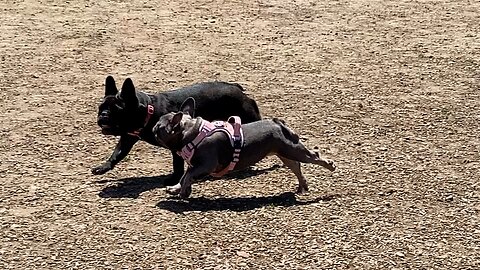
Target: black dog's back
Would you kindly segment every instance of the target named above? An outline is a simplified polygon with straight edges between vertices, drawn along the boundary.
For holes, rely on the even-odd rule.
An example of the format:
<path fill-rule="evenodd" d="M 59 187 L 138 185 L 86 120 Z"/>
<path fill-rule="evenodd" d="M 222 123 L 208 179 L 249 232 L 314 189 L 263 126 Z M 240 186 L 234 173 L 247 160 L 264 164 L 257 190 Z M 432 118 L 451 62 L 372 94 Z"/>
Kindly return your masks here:
<path fill-rule="evenodd" d="M 193 97 L 196 102 L 195 114 L 209 121 L 218 120 L 226 120 L 230 116 L 235 115 L 240 117 L 243 123 L 250 123 L 261 119 L 260 113 L 256 102 L 245 94 L 243 89 L 239 84 L 235 84 L 224 82 L 204 82 L 174 90 L 168 91 L 162 93 L 175 108 L 169 108 L 169 111 L 178 111 L 181 104 L 189 97 Z"/>

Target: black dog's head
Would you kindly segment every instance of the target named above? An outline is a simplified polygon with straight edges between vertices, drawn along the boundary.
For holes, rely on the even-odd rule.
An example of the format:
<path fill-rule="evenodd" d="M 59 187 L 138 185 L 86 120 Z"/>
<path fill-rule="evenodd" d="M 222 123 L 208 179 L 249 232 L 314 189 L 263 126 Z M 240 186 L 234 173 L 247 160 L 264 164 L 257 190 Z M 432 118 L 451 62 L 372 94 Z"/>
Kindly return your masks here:
<path fill-rule="evenodd" d="M 99 106 L 97 121 L 97 123 L 101 128 L 104 135 L 119 135 L 133 131 L 139 128 L 143 127 L 144 116 L 141 108 L 146 106 L 139 102 L 135 88 L 131 79 L 127 78 L 124 82 L 121 92 L 118 91 L 114 80 L 112 76 L 107 76 L 105 84 L 105 96 L 103 101 Z"/>

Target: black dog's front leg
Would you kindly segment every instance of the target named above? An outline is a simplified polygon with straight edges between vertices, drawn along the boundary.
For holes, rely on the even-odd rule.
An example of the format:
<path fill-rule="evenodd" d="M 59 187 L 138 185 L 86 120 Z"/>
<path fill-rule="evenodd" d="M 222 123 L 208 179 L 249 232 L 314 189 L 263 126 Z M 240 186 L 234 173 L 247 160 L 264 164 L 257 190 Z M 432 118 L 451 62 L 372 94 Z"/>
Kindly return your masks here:
<path fill-rule="evenodd" d="M 105 173 L 113 169 L 115 165 L 125 158 L 132 148 L 134 144 L 138 141 L 138 138 L 133 136 L 127 135 L 122 135 L 113 152 L 109 159 L 104 163 L 92 169 L 92 173 L 96 175 L 100 175 Z"/>
<path fill-rule="evenodd" d="M 164 183 L 168 186 L 172 186 L 178 183 L 179 183 L 180 180 L 184 173 L 184 160 L 174 151 L 172 151 L 173 163 L 173 172 L 170 176 Z"/>

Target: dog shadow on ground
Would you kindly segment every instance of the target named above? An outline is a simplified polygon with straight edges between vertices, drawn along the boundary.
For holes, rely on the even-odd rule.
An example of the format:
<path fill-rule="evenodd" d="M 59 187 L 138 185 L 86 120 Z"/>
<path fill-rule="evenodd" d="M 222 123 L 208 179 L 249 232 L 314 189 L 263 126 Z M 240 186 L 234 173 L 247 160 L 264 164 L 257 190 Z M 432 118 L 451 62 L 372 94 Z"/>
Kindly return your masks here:
<path fill-rule="evenodd" d="M 330 201 L 341 196 L 336 194 L 330 195 L 325 195 L 311 199 L 305 200 L 297 200 L 297 198 L 293 192 L 286 192 L 274 196 L 256 197 L 224 198 L 206 198 L 202 197 L 196 198 L 190 198 L 186 200 L 181 200 L 177 198 L 172 198 L 162 201 L 157 204 L 159 208 L 180 214 L 186 212 L 198 211 L 202 212 L 215 211 L 232 211 L 239 212 L 248 211 L 267 206 L 276 207 L 280 206 L 283 207 L 287 207 L 299 205 L 306 205 L 320 202 L 321 201 Z"/>
<path fill-rule="evenodd" d="M 134 177 L 112 180 L 104 180 L 96 181 L 97 184 L 116 183 L 103 188 L 98 195 L 103 198 L 137 198 L 144 192 L 158 188 L 165 188 L 165 181 L 169 178 L 168 174 L 163 176 L 154 176 Z M 280 165 L 273 165 L 272 167 L 263 169 L 248 169 L 229 174 L 222 178 L 224 180 L 232 180 L 234 179 L 239 180 L 267 173 L 281 167 Z M 214 179 L 210 176 L 208 176 L 196 182 L 201 182 Z"/>
<path fill-rule="evenodd" d="M 165 182 L 170 176 L 148 176 L 144 177 L 132 177 L 120 179 L 112 180 L 101 180 L 94 183 L 102 184 L 114 182 L 114 185 L 110 185 L 104 188 L 99 192 L 99 196 L 103 198 L 132 198 L 136 199 L 144 192 L 158 188 L 162 188 L 165 187 Z"/>

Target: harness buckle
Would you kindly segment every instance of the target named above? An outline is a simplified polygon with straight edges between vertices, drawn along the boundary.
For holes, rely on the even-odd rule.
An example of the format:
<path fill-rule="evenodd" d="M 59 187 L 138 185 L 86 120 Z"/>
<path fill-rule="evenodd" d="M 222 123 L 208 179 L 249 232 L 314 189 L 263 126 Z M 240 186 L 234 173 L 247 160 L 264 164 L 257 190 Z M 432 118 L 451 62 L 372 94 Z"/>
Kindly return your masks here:
<path fill-rule="evenodd" d="M 190 142 L 191 143 L 186 144 L 185 147 L 187 147 L 189 151 L 193 150 L 195 147 L 195 145 L 194 144 Z"/>
<path fill-rule="evenodd" d="M 233 145 L 235 149 L 235 150 L 243 148 L 242 147 L 242 141 L 240 137 L 241 136 L 234 136 Z"/>
<path fill-rule="evenodd" d="M 152 105 L 148 105 L 147 107 L 147 111 L 148 115 L 152 115 L 154 112 L 154 106 Z"/>

